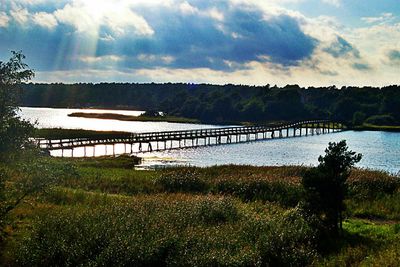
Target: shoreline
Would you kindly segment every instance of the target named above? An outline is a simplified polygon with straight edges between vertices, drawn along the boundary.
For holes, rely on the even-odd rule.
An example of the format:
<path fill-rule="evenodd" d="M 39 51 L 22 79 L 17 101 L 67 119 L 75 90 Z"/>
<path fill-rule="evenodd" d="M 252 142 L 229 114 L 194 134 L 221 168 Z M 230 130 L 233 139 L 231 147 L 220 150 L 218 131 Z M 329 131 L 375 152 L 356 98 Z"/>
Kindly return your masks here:
<path fill-rule="evenodd" d="M 200 121 L 196 119 L 184 118 L 185 117 L 163 116 L 136 116 L 126 115 L 114 113 L 90 113 L 78 112 L 74 112 L 67 115 L 70 117 L 87 118 L 102 119 L 109 120 L 132 121 L 154 122 L 158 122 L 181 123 L 189 123 L 193 124 L 200 123 Z"/>

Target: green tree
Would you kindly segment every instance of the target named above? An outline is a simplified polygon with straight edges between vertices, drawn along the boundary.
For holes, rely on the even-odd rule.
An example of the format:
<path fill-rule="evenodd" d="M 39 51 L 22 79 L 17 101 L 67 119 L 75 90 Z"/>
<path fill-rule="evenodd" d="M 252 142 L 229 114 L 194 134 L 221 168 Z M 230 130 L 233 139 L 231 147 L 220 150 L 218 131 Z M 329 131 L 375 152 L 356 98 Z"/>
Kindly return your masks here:
<path fill-rule="evenodd" d="M 339 234 L 339 229 L 342 230 L 343 212 L 345 208 L 344 200 L 347 193 L 346 181 L 350 174 L 352 167 L 361 160 L 362 155 L 349 150 L 345 140 L 335 143 L 329 143 L 328 147 L 325 151 L 325 155 L 318 158 L 319 165 L 306 172 L 302 179 L 302 184 L 305 191 L 305 210 L 311 215 L 315 215 L 320 221 L 323 228 L 327 234 L 331 233 L 335 235 Z"/>
<path fill-rule="evenodd" d="M 366 117 L 365 113 L 361 112 L 362 111 L 358 111 L 353 114 L 353 125 L 355 126 L 362 125 L 364 122 L 366 118 Z"/>
<path fill-rule="evenodd" d="M 18 87 L 22 82 L 30 80 L 34 76 L 34 72 L 23 62 L 24 56 L 19 52 L 12 52 L 12 56 L 8 62 L 4 62 L 0 61 L 0 159 L 4 160 L 11 154 L 15 155 L 18 151 L 29 143 L 29 137 L 33 130 L 33 125 L 29 122 L 25 120 L 21 120 L 18 115 L 18 93 L 19 89 Z"/>
<path fill-rule="evenodd" d="M 56 184 L 67 174 L 76 176 L 76 172 L 72 165 L 52 161 L 30 145 L 29 139 L 35 127 L 28 121 L 22 120 L 18 115 L 18 104 L 19 92 L 18 87 L 22 82 L 27 81 L 32 78 L 34 74 L 23 61 L 25 57 L 19 52 L 12 52 L 12 58 L 7 62 L 0 62 L 0 251 L 2 240 L 4 235 L 3 231 L 4 227 L 10 219 L 8 215 L 21 203 L 29 197 L 29 196 L 43 192 L 52 185 Z"/>

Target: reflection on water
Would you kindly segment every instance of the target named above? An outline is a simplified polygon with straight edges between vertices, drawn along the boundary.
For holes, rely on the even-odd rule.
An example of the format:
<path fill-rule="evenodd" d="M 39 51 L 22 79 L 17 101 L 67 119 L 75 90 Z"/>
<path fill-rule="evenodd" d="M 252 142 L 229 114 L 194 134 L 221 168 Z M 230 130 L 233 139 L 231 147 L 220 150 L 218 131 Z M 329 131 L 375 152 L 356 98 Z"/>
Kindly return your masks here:
<path fill-rule="evenodd" d="M 385 170 L 394 173 L 400 172 L 400 133 L 378 132 L 373 132 L 369 131 L 363 132 L 346 131 L 332 134 L 307 137 L 301 137 L 286 139 L 277 139 L 230 145 L 226 145 L 210 147 L 203 147 L 192 149 L 175 150 L 148 154 L 140 154 L 138 155 L 144 157 L 143 166 L 162 165 L 165 158 L 169 159 L 172 158 L 177 160 L 176 164 L 203 166 L 208 166 L 226 164 L 234 164 L 255 165 L 259 166 L 268 165 L 318 165 L 318 155 L 322 155 L 329 142 L 336 142 L 346 139 L 350 149 L 363 154 L 363 160 L 356 166 L 367 168 Z M 175 165 L 168 160 L 166 165 Z M 148 156 L 151 160 L 147 161 Z"/>
<path fill-rule="evenodd" d="M 110 110 L 94 109 L 72 109 L 36 108 L 22 107 L 20 115 L 22 118 L 31 120 L 33 122 L 37 120 L 39 128 L 55 128 L 78 129 L 105 131 L 145 132 L 151 132 L 166 131 L 211 128 L 216 128 L 220 126 L 209 125 L 189 124 L 181 123 L 155 122 L 124 121 L 87 118 L 69 117 L 67 115 L 74 112 L 95 113 L 113 113 L 125 115 L 137 116 L 141 115 L 143 111 Z"/>
<path fill-rule="evenodd" d="M 308 137 L 301 137 L 286 139 L 278 139 L 237 144 L 195 148 L 140 154 L 144 159 L 141 168 L 165 166 L 182 165 L 206 166 L 227 164 L 268 165 L 318 165 L 317 157 L 323 153 L 329 142 L 338 141 L 345 139 L 352 150 L 363 154 L 363 159 L 357 166 L 368 168 L 384 170 L 395 173 L 400 172 L 400 133 L 380 132 L 374 132 L 368 131 L 362 132 L 346 131 L 346 132 Z M 77 111 L 83 112 L 83 110 L 61 109 L 22 108 L 22 118 L 37 119 L 40 127 L 48 127 L 77 128 L 95 130 L 133 131 L 140 132 L 178 130 L 218 127 L 220 126 L 190 124 L 182 124 L 159 122 L 132 122 L 79 118 L 68 118 L 67 114 Z M 119 154 L 129 150 L 129 146 L 118 144 L 113 152 L 113 146 L 100 146 L 94 151 L 89 147 L 86 152 L 89 156 L 94 155 L 98 156 L 103 155 L 106 151 L 109 155 L 113 153 Z M 138 115 L 142 112 L 132 111 L 119 111 L 85 110 L 85 112 L 108 112 L 131 115 Z M 83 148 L 75 151 L 74 156 L 84 155 Z M 66 151 L 64 156 L 69 156 Z"/>

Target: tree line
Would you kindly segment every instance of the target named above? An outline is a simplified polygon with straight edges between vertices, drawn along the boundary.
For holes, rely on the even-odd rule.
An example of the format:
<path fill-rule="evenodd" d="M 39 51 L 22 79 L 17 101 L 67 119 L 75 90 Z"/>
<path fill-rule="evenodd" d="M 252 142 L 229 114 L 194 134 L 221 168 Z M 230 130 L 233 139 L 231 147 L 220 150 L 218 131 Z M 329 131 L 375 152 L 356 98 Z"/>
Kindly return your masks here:
<path fill-rule="evenodd" d="M 158 84 L 154 83 L 143 84 L 135 83 L 105 83 L 93 84 L 89 83 L 69 84 L 35 84 L 31 83 L 22 85 L 22 105 L 38 107 L 65 107 L 84 108 L 88 107 L 119 108 L 146 110 L 159 110 L 171 115 L 198 119 L 204 122 L 218 123 L 243 122 L 263 123 L 273 121 L 288 121 L 306 119 L 332 119 L 344 122 L 350 125 L 360 125 L 364 122 L 377 125 L 400 125 L 400 86 L 394 85 L 381 88 L 373 87 L 314 87 L 302 88 L 297 85 L 288 85 L 284 87 L 271 86 L 224 85 L 173 83 Z"/>

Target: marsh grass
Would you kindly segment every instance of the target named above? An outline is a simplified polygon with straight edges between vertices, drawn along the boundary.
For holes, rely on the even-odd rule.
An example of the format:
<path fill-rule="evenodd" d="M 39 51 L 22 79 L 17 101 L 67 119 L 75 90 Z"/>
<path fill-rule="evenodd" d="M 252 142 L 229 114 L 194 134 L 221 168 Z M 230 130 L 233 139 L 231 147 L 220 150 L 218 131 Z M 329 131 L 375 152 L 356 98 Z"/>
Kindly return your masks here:
<path fill-rule="evenodd" d="M 48 212 L 42 210 L 32 218 L 32 231 L 20 241 L 12 264 L 27 266 L 40 266 L 97 265 L 174 266 L 247 265 L 286 264 L 290 262 L 292 266 L 301 266 L 312 261 L 316 254 L 311 245 L 312 231 L 301 217 L 295 210 L 276 214 L 262 214 L 256 213 L 246 205 L 235 199 L 210 195 L 198 196 L 183 194 L 163 194 L 159 195 L 144 195 L 131 198 L 117 199 L 111 203 L 99 203 L 95 206 L 86 207 L 75 201 L 75 205 L 59 206 Z"/>
<path fill-rule="evenodd" d="M 399 178 L 386 173 L 367 170 L 355 170 L 348 181 L 350 196 L 346 201 L 349 217 L 344 226 L 345 232 L 341 239 L 329 241 L 329 250 L 319 252 L 315 242 L 317 234 L 296 206 L 302 197 L 301 177 L 308 167 L 295 166 L 277 167 L 219 166 L 204 168 L 176 168 L 153 171 L 133 170 L 130 158 L 101 158 L 92 160 L 80 159 L 51 159 L 56 162 L 65 161 L 75 166 L 76 175 L 67 179 L 61 179 L 61 183 L 45 193 L 30 199 L 12 212 L 14 223 L 7 228 L 9 238 L 4 247 L 0 263 L 5 266 L 73 266 L 77 265 L 98 266 L 118 265 L 123 266 L 298 266 L 312 265 L 319 266 L 355 265 L 390 266 L 399 261 L 400 205 L 400 193 Z"/>
<path fill-rule="evenodd" d="M 85 138 L 96 138 L 103 137 L 103 138 L 116 136 L 125 137 L 129 137 L 131 133 L 126 132 L 114 131 L 97 131 L 78 129 L 73 129 L 51 128 L 44 128 L 42 129 L 35 129 L 34 137 L 48 139 L 62 139 Z"/>

